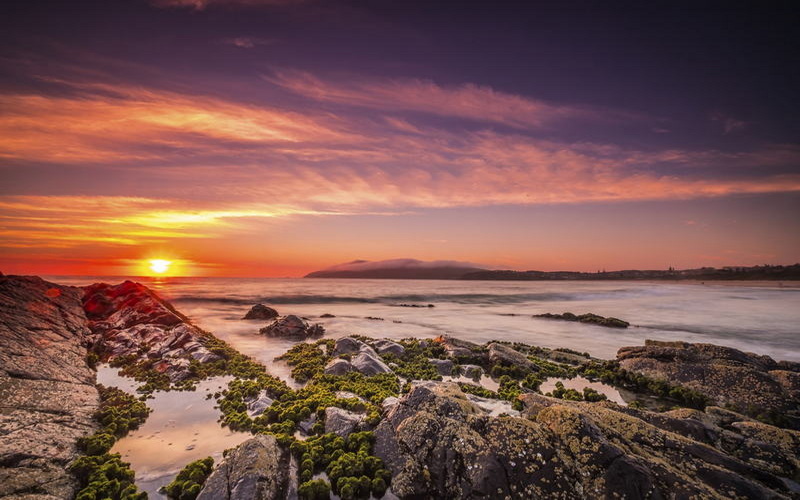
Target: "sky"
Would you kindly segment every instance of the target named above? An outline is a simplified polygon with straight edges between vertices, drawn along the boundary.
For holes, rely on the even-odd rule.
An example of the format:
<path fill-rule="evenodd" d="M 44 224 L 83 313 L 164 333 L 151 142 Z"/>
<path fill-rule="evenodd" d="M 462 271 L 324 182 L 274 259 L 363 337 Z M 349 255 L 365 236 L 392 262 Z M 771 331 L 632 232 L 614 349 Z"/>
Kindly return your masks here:
<path fill-rule="evenodd" d="M 468 262 L 489 268 L 536 270 L 660 269 L 796 263 L 800 260 L 800 57 L 800 8 L 778 2 L 590 2 L 250 0 L 113 0 L 56 2 L 6 0 L 0 4 L 0 272 L 20 274 L 138 275 L 147 273 L 148 259 L 170 260 L 173 274 L 207 276 L 298 276 L 347 261 L 406 258 Z"/>

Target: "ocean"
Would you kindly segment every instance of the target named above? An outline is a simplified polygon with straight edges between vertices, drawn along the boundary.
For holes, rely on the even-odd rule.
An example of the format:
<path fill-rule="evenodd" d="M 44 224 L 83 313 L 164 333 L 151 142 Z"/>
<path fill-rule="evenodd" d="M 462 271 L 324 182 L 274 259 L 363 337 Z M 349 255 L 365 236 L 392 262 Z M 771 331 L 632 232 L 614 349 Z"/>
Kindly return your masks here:
<path fill-rule="evenodd" d="M 210 278 L 136 278 L 168 300 L 200 326 L 270 366 L 274 357 L 293 345 L 292 341 L 266 338 L 257 334 L 262 322 L 240 320 L 253 304 L 262 303 L 274 307 L 281 314 L 295 314 L 324 326 L 329 337 L 357 334 L 385 338 L 428 337 L 447 334 L 482 344 L 492 339 L 523 342 L 550 348 L 563 347 L 584 351 L 601 358 L 613 358 L 621 346 L 641 345 L 646 339 L 715 343 L 791 361 L 800 361 L 800 282 L 708 282 L 704 283 L 621 281 L 502 281 Z M 562 313 L 567 311 L 617 317 L 631 323 L 632 327 L 624 330 L 531 317 L 544 312 Z M 49 277 L 62 284 L 84 285 L 98 281 L 119 282 L 125 278 L 93 277 Z M 431 305 L 435 307 L 401 307 L 405 305 Z M 333 314 L 335 318 L 319 318 L 324 314 Z"/>
<path fill-rule="evenodd" d="M 505 282 L 414 280 L 259 279 L 225 278 L 135 278 L 155 290 L 199 326 L 225 340 L 240 351 L 262 361 L 270 372 L 295 386 L 284 363 L 273 361 L 297 341 L 263 337 L 257 331 L 267 322 L 241 320 L 253 304 L 264 303 L 284 314 L 295 314 L 325 326 L 327 338 L 355 334 L 396 339 L 447 334 L 480 343 L 495 339 L 522 342 L 551 348 L 566 347 L 611 360 L 621 346 L 640 345 L 647 339 L 716 343 L 785 360 L 800 361 L 800 283 L 755 282 L 693 283 L 585 281 Z M 250 435 L 220 428 L 214 400 L 205 396 L 226 387 L 226 377 L 203 381 L 195 392 L 158 392 L 146 403 L 154 410 L 143 426 L 117 442 L 113 449 L 134 467 L 137 485 L 154 498 L 166 498 L 157 488 L 168 483 L 187 462 L 209 456 L 220 461 L 223 451 L 247 439 Z M 622 329 L 536 318 L 532 314 L 569 312 L 618 317 L 631 323 L 631 328 Z M 116 370 L 101 365 L 97 382 L 134 392 L 136 383 L 116 374 Z M 85 285 L 100 281 L 116 284 L 126 278 L 94 277 L 47 277 L 56 284 Z M 588 385 L 623 404 L 616 389 L 579 378 L 564 383 L 579 390 Z M 551 390 L 554 380 L 548 380 L 541 389 Z M 324 314 L 333 314 L 334 318 L 320 318 Z"/>

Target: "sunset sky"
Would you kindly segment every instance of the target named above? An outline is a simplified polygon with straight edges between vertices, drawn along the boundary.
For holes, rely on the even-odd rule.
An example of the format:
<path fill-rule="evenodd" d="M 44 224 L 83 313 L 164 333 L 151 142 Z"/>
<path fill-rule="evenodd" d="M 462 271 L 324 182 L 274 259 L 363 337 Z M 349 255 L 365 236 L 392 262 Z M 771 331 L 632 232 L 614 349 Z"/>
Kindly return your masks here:
<path fill-rule="evenodd" d="M 182 275 L 295 276 L 350 260 L 405 258 L 466 261 L 493 268 L 552 270 L 647 269 L 800 262 L 800 34 L 800 9 L 753 2 L 751 9 L 669 8 L 599 9 L 602 2 L 503 2 L 276 0 L 117 0 L 40 2 L 7 0 L 0 4 L 0 272 L 24 274 L 140 274 L 147 259 L 168 259 Z"/>

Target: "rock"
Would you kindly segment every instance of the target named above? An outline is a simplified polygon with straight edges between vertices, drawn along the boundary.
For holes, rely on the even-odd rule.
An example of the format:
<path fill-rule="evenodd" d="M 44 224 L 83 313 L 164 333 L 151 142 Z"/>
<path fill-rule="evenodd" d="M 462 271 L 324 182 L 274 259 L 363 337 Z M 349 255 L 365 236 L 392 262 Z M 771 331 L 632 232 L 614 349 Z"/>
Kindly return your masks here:
<path fill-rule="evenodd" d="M 80 437 L 91 434 L 98 428 L 92 416 L 99 406 L 99 397 L 95 385 L 95 373 L 86 363 L 87 347 L 92 338 L 81 302 L 82 289 L 53 284 L 36 277 L 1 276 L 0 285 L 0 498 L 28 499 L 74 498 L 79 484 L 65 468 L 79 454 L 75 443 Z"/>
<path fill-rule="evenodd" d="M 274 400 L 266 395 L 267 394 L 262 394 L 260 397 L 248 403 L 247 407 L 251 417 L 255 417 L 263 414 L 265 410 L 273 404 Z"/>
<path fill-rule="evenodd" d="M 332 314 L 328 313 L 325 313 L 321 315 L 320 318 L 335 318 L 336 316 Z"/>
<path fill-rule="evenodd" d="M 636 498 L 713 497 L 782 498 L 792 496 L 789 475 L 786 481 L 755 462 L 747 463 L 706 442 L 700 442 L 670 430 L 664 430 L 649 422 L 648 418 L 669 418 L 654 413 L 622 408 L 609 402 L 597 403 L 569 402 L 532 394 L 522 395 L 526 418 L 511 416 L 497 417 L 487 413 L 451 383 L 419 383 L 396 404 L 389 406 L 383 419 L 375 431 L 375 452 L 393 473 L 392 490 L 400 498 Z M 788 452 L 794 441 L 788 440 L 783 451 L 796 459 L 797 448 Z M 773 441 L 788 439 L 773 437 Z M 793 474 L 789 468 L 781 471 Z"/>
<path fill-rule="evenodd" d="M 285 498 L 288 485 L 289 453 L 279 445 L 274 436 L 260 434 L 242 443 L 230 452 L 208 478 L 196 500 L 276 500 Z"/>
<path fill-rule="evenodd" d="M 613 328 L 627 328 L 631 325 L 629 322 L 613 317 L 605 317 L 591 313 L 576 315 L 570 312 L 566 312 L 562 314 L 547 313 L 532 315 L 534 317 L 578 322 Z"/>
<path fill-rule="evenodd" d="M 479 380 L 483 374 L 483 370 L 480 366 L 467 364 L 465 365 L 461 365 L 460 368 L 461 374 L 466 377 L 476 380 Z"/>
<path fill-rule="evenodd" d="M 459 339 L 446 335 L 442 335 L 434 339 L 434 342 L 438 343 L 443 346 L 448 356 L 461 361 L 469 361 L 481 364 L 486 358 L 484 351 L 480 345 L 467 341 Z"/>
<path fill-rule="evenodd" d="M 279 316 L 278 312 L 274 309 L 270 307 L 266 306 L 262 304 L 255 304 L 242 319 L 247 320 L 270 320 L 278 317 Z"/>
<path fill-rule="evenodd" d="M 703 394 L 719 405 L 729 406 L 745 414 L 775 416 L 794 429 L 800 429 L 800 399 L 794 385 L 800 376 L 800 363 L 778 362 L 769 357 L 742 352 L 736 349 L 708 344 L 692 344 L 680 342 L 661 342 L 647 340 L 645 346 L 621 348 L 616 356 L 623 368 L 655 378 L 686 386 Z"/>
<path fill-rule="evenodd" d="M 183 315 L 145 286 L 128 280 L 118 285 L 99 283 L 84 288 L 83 305 L 95 342 L 95 349 L 100 351 L 104 358 L 112 359 L 123 356 L 131 356 L 135 359 L 151 361 L 156 369 L 167 374 L 172 382 L 179 381 L 189 377 L 190 358 L 203 363 L 219 360 L 220 356 L 207 350 L 203 344 L 206 334 L 196 327 Z"/>
<path fill-rule="evenodd" d="M 310 325 L 304 320 L 297 316 L 293 315 L 288 315 L 277 319 L 267 326 L 259 330 L 261 334 L 271 337 L 282 337 L 299 338 L 318 337 L 324 335 L 324 328 L 319 324 Z"/>
<path fill-rule="evenodd" d="M 307 435 L 309 435 L 312 433 L 312 429 L 314 425 L 317 421 L 317 417 L 316 413 L 312 413 L 310 417 L 302 421 L 298 422 L 297 426 L 301 431 Z"/>
<path fill-rule="evenodd" d="M 400 357 L 405 353 L 405 348 L 401 345 L 395 342 L 384 339 L 380 340 L 376 340 L 372 345 L 379 355 L 391 354 Z"/>
<path fill-rule="evenodd" d="M 538 371 L 538 367 L 523 354 L 506 345 L 495 342 L 488 345 L 488 355 L 490 364 L 517 367 L 527 371 Z"/>
<path fill-rule="evenodd" d="M 454 364 L 453 364 L 452 360 L 448 360 L 436 359 L 432 358 L 427 360 L 436 367 L 439 374 L 445 376 L 449 376 L 453 375 Z"/>
<path fill-rule="evenodd" d="M 355 370 L 352 364 L 348 361 L 344 359 L 338 358 L 330 360 L 324 369 L 324 374 L 336 375 L 340 376 Z"/>
<path fill-rule="evenodd" d="M 344 437 L 357 430 L 364 422 L 364 416 L 359 414 L 355 413 L 336 407 L 327 407 L 325 410 L 325 433 L 333 433 L 338 435 Z"/>
<path fill-rule="evenodd" d="M 351 360 L 351 363 L 354 369 L 365 375 L 374 375 L 382 373 L 388 373 L 392 371 L 388 366 L 375 355 L 362 351 Z"/>
<path fill-rule="evenodd" d="M 365 344 L 358 340 L 351 337 L 343 337 L 336 340 L 334 347 L 333 354 L 334 356 L 338 356 L 342 354 L 346 354 L 357 353 Z"/>

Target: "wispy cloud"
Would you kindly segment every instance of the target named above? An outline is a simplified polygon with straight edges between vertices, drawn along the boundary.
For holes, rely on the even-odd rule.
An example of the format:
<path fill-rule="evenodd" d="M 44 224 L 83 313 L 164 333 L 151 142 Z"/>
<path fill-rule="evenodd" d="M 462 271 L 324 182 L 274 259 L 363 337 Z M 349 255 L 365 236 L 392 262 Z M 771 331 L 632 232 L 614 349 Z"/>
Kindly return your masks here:
<path fill-rule="evenodd" d="M 587 107 L 559 105 L 495 90 L 490 87 L 471 84 L 450 87 L 442 86 L 428 80 L 413 79 L 397 80 L 366 80 L 353 78 L 344 83 L 322 80 L 309 73 L 300 71 L 280 71 L 271 76 L 264 76 L 265 80 L 299 94 L 316 100 L 390 111 L 411 111 L 502 124 L 519 128 L 540 127 L 553 122 L 570 118 L 600 118 L 598 111 Z"/>

